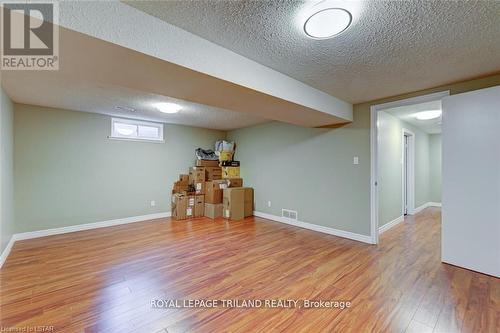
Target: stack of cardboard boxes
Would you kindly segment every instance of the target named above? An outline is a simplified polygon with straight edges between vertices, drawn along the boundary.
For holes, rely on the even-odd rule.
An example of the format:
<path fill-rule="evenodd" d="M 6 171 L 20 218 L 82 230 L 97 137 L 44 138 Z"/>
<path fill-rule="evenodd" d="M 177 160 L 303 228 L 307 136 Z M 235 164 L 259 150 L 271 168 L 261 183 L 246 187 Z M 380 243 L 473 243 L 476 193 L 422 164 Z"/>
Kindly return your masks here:
<path fill-rule="evenodd" d="M 220 217 L 227 218 L 233 220 L 240 220 L 246 217 L 253 215 L 253 189 L 243 187 L 243 181 L 240 177 L 240 171 L 239 162 L 232 161 L 232 154 L 221 154 L 222 161 L 202 160 L 196 160 L 195 166 L 189 169 L 189 174 L 181 174 L 178 181 L 175 181 L 172 192 L 172 218 L 180 220 L 205 216 L 214 219 Z"/>

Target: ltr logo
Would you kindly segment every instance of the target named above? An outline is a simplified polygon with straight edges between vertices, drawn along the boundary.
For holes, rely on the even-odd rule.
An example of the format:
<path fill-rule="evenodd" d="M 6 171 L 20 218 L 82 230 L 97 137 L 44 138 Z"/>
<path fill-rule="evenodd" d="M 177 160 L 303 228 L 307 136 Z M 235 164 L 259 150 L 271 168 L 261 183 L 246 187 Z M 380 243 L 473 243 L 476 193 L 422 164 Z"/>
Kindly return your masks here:
<path fill-rule="evenodd" d="M 58 31 L 55 20 L 53 3 L 28 3 L 3 3 L 2 18 L 2 69 L 43 70 L 47 70 L 58 69 Z"/>

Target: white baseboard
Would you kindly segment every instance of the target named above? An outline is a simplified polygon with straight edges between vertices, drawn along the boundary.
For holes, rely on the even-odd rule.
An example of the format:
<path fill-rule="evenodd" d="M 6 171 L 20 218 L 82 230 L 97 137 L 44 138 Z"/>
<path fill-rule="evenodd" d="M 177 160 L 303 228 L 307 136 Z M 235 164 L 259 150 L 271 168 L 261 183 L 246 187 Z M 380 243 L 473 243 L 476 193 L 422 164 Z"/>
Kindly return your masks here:
<path fill-rule="evenodd" d="M 166 212 L 162 213 L 159 213 L 137 216 L 118 219 L 104 221 L 57 228 L 13 234 L 6 248 L 2 253 L 0 260 L 0 268 L 1 268 L 8 256 L 15 241 L 24 240 L 48 236 L 67 233 L 87 230 L 133 223 L 138 222 L 169 217 L 171 216 L 171 212 Z"/>
<path fill-rule="evenodd" d="M 370 236 L 363 235 L 346 231 L 336 229 L 332 228 L 304 222 L 293 220 L 278 216 L 261 212 L 254 211 L 254 216 L 260 217 L 269 220 L 287 224 L 298 227 L 315 231 L 332 235 L 350 239 L 353 240 L 370 244 L 372 244 L 372 240 Z"/>
<path fill-rule="evenodd" d="M 14 244 L 15 240 L 14 234 L 10 239 L 6 247 L 2 252 L 1 256 L 0 257 L 0 268 L 2 267 L 8 256 Z"/>
<path fill-rule="evenodd" d="M 414 209 L 412 213 L 410 214 L 412 215 L 416 214 L 429 207 L 441 207 L 441 203 L 435 202 L 428 202 Z"/>
<path fill-rule="evenodd" d="M 420 212 L 428 207 L 429 207 L 428 203 L 426 203 L 422 205 L 418 207 L 417 207 L 409 214 L 414 215 Z"/>
<path fill-rule="evenodd" d="M 400 223 L 404 221 L 404 217 L 403 215 L 387 223 L 380 227 L 379 228 L 379 234 L 381 234 L 386 231 Z M 429 207 L 441 207 L 441 203 L 435 202 L 428 202 L 413 210 L 412 215 L 416 214 Z"/>
<path fill-rule="evenodd" d="M 15 234 L 15 240 L 23 240 L 42 237 L 73 232 L 88 230 L 93 229 L 113 226 L 125 224 L 145 221 L 155 219 L 170 217 L 172 213 L 167 212 L 165 213 L 159 213 L 137 216 L 118 219 L 104 221 L 92 223 L 82 224 L 72 226 L 57 228 Z"/>
<path fill-rule="evenodd" d="M 379 234 L 381 234 L 393 227 L 400 223 L 404 221 L 404 216 L 402 215 L 391 221 L 379 227 Z"/>

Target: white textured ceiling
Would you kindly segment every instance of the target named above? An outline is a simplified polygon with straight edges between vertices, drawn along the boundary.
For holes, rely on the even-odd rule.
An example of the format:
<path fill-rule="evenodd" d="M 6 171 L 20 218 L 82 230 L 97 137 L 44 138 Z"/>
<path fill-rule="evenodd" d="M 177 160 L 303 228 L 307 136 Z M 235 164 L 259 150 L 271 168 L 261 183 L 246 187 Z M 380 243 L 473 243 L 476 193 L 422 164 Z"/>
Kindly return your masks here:
<path fill-rule="evenodd" d="M 59 31 L 60 43 L 60 70 L 38 71 L 1 71 L 2 86 L 10 97 L 17 103 L 21 103 L 83 111 L 140 119 L 145 119 L 215 129 L 228 130 L 244 127 L 271 120 L 287 121 L 299 125 L 312 127 L 330 124 L 335 121 L 348 121 L 310 108 L 220 79 L 99 39 L 61 27 Z M 183 110 L 176 115 L 165 115 L 155 110 L 152 104 L 170 100 L 183 105 Z M 136 112 L 117 110 L 116 106 L 136 108 Z M 142 14 L 150 19 L 149 15 Z"/>
<path fill-rule="evenodd" d="M 222 130 L 229 130 L 249 126 L 268 121 L 263 118 L 246 113 L 236 112 L 201 104 L 190 102 L 161 95 L 90 82 L 79 82 L 71 79 L 67 80 L 63 79 L 43 81 L 36 75 L 27 75 L 17 80 L 8 80 L 5 85 L 8 94 L 15 102 L 36 105 L 103 114 L 119 117 L 153 121 Z M 154 105 L 160 102 L 172 102 L 182 106 L 182 110 L 176 114 L 167 114 L 159 112 Z M 136 111 L 123 110 L 116 107 L 132 108 Z"/>
<path fill-rule="evenodd" d="M 66 29 L 60 28 L 60 50 L 61 62 L 59 70 L 51 71 L 2 71 L 0 75 L 2 86 L 13 101 L 18 103 L 104 114 L 114 116 L 222 130 L 229 130 L 253 125 L 270 120 L 251 112 L 238 112 L 214 105 L 201 104 L 190 100 L 189 94 L 181 95 L 197 87 L 188 80 L 188 89 L 183 88 L 185 76 L 169 68 L 165 69 L 166 63 L 128 49 Z M 161 102 L 171 102 L 181 105 L 182 110 L 176 114 L 160 113 L 154 105 Z M 169 91 L 188 98 L 177 98 L 167 95 Z M 133 108 L 133 112 L 116 108 L 118 107 Z M 209 94 L 211 87 L 204 86 L 203 91 Z M 179 89 L 173 90 L 167 88 L 173 84 Z M 222 98 L 226 98 L 221 94 L 214 94 Z M 203 96 L 200 91 L 195 96 Z"/>
<path fill-rule="evenodd" d="M 441 100 L 437 100 L 428 102 L 404 106 L 383 110 L 385 112 L 389 113 L 398 118 L 420 129 L 429 134 L 434 134 L 441 133 L 441 117 L 435 119 L 425 120 L 420 120 L 416 119 L 416 113 L 423 111 L 438 110 L 442 110 L 441 104 Z"/>
<path fill-rule="evenodd" d="M 338 6 L 349 9 L 354 15 L 353 25 L 343 33 L 329 40 L 315 40 L 307 38 L 302 30 L 303 15 L 318 1 L 131 1 L 127 4 L 193 33 L 337 97 L 353 103 L 372 100 L 493 73 L 500 71 L 500 1 L 328 1 L 328 5 Z"/>
<path fill-rule="evenodd" d="M 114 1 L 64 1 L 60 3 L 59 23 L 61 27 L 114 45 L 113 49 L 99 45 L 87 45 L 83 47 L 70 38 L 64 39 L 64 33 L 60 37 L 61 51 L 67 50 L 66 56 L 61 52 L 61 64 L 70 62 L 79 67 L 85 67 L 92 73 L 99 67 L 100 77 L 112 75 L 120 78 L 120 84 L 128 87 L 141 85 L 140 90 L 147 87 L 147 91 L 240 112 L 246 112 L 266 118 L 312 127 L 344 123 L 352 121 L 352 105 L 339 99 L 200 37 L 116 0 Z M 86 53 L 92 52 L 100 55 L 92 59 L 96 64 L 82 58 L 78 51 Z M 117 50 L 117 46 L 135 51 L 126 53 L 122 50 Z M 118 81 L 112 77 L 106 77 L 106 80 Z M 106 49 L 114 55 L 105 54 Z"/>

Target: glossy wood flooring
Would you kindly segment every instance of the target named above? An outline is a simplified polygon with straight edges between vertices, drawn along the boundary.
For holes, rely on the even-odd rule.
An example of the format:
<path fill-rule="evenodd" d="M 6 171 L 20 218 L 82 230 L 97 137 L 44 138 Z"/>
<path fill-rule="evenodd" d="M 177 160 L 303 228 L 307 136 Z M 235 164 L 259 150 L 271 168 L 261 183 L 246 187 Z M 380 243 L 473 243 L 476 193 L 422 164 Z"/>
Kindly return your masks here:
<path fill-rule="evenodd" d="M 430 208 L 383 234 L 378 247 L 257 218 L 236 222 L 201 220 L 188 222 L 157 220 L 17 242 L 1 273 L 1 327 L 54 326 L 54 332 L 265 332 L 500 332 L 500 279 L 440 263 L 440 210 Z M 233 308 L 199 309 L 152 309 L 150 301 L 160 299 L 283 299 L 350 300 L 353 306 L 348 309 L 255 309 Z"/>

